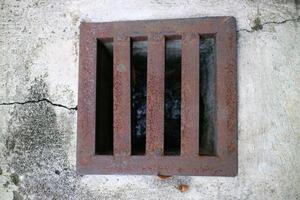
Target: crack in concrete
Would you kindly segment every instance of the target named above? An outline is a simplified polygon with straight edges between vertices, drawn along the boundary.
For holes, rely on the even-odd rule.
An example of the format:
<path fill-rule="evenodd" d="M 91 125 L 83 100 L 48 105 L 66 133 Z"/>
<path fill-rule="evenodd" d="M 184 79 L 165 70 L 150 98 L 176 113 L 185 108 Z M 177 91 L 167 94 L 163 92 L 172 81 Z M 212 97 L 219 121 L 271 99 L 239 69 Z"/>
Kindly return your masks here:
<path fill-rule="evenodd" d="M 51 102 L 49 99 L 44 98 L 42 99 L 34 100 L 30 100 L 22 102 L 16 102 L 0 103 L 0 106 L 13 105 L 17 105 L 15 104 L 22 105 L 33 103 L 46 102 L 54 106 L 60 107 L 63 108 L 70 110 L 77 110 L 77 106 L 73 107 L 68 107 L 64 105 L 56 103 Z"/>
<path fill-rule="evenodd" d="M 275 22 L 277 21 L 266 22 L 261 24 L 263 28 L 264 25 L 275 24 L 282 24 L 293 21 L 300 21 L 300 16 L 296 18 L 287 19 L 282 21 Z M 244 32 L 252 33 L 259 30 L 253 29 L 253 26 L 251 30 L 245 29 L 241 29 L 237 30 L 237 32 L 246 31 Z M 264 28 L 260 29 L 261 30 Z"/>

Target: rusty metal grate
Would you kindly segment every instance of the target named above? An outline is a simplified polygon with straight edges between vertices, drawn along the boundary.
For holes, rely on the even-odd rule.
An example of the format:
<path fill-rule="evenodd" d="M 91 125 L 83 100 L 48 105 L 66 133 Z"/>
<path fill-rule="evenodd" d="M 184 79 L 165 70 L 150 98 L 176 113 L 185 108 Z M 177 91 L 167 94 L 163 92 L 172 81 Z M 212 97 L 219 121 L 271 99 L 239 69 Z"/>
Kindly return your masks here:
<path fill-rule="evenodd" d="M 236 23 L 234 17 L 211 17 L 207 18 L 137 21 L 97 23 L 82 23 L 80 27 L 80 57 L 78 115 L 77 169 L 80 174 L 141 174 L 184 175 L 206 175 L 233 176 L 237 174 L 237 87 L 236 64 Z M 180 119 L 173 123 L 179 123 L 177 134 L 179 138 L 176 144 L 170 145 L 170 149 L 175 148 L 175 154 L 166 152 L 169 140 L 164 132 L 174 129 L 166 127 L 166 123 L 171 120 L 166 117 L 166 88 L 172 87 L 174 78 L 167 78 L 167 59 L 173 55 L 168 55 L 168 40 L 180 40 L 180 61 L 178 78 L 180 87 L 179 103 Z M 132 113 L 136 113 L 132 95 L 134 87 L 141 87 L 145 85 L 146 98 L 140 98 L 146 110 L 144 126 L 145 138 L 141 139 L 140 146 L 136 148 L 137 144 L 133 129 L 138 120 L 133 118 Z M 213 56 L 213 65 L 207 68 L 201 67 L 205 61 L 201 43 L 207 38 L 212 38 L 214 51 Z M 147 60 L 133 58 L 135 45 L 139 45 L 146 49 Z M 139 72 L 132 72 L 134 62 L 143 62 L 146 67 Z M 209 109 L 209 126 L 203 119 Z M 145 82 L 135 82 L 139 76 Z M 212 135 L 206 135 L 207 130 L 211 130 Z M 103 70 L 102 65 L 110 66 Z M 207 89 L 211 97 L 207 98 Z"/>

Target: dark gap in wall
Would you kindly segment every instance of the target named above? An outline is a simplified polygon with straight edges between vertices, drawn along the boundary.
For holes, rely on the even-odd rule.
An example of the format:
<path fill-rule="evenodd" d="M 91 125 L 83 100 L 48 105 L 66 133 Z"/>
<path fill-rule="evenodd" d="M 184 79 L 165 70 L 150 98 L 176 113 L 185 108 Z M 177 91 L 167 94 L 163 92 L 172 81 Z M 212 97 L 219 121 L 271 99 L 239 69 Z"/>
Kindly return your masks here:
<path fill-rule="evenodd" d="M 146 147 L 146 105 L 147 83 L 147 38 L 133 38 L 131 41 L 131 155 L 144 155 Z"/>
<path fill-rule="evenodd" d="M 97 40 L 97 66 L 96 89 L 96 124 L 95 153 L 98 155 L 113 155 L 113 39 L 104 39 L 102 40 Z"/>
<path fill-rule="evenodd" d="M 180 131 L 181 115 L 181 37 L 171 37 L 166 39 L 165 44 L 165 81 L 164 118 L 164 155 L 180 155 L 181 137 Z"/>
<path fill-rule="evenodd" d="M 215 37 L 211 35 L 206 36 L 201 36 L 199 45 L 200 57 L 200 115 L 200 119 L 199 152 L 200 155 L 215 155 L 216 151 L 216 132 L 215 128 L 216 124 L 215 122 L 216 118 L 216 84 L 216 69 L 215 58 L 216 54 L 215 49 Z"/>

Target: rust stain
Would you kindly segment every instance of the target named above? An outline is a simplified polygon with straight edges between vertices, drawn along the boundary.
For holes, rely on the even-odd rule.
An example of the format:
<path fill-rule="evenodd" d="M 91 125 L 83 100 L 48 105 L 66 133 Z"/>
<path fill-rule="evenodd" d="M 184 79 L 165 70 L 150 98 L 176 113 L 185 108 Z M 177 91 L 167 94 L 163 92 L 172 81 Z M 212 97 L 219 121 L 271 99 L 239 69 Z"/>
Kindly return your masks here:
<path fill-rule="evenodd" d="M 189 186 L 185 184 L 182 184 L 178 186 L 178 188 L 180 191 L 180 192 L 184 193 L 182 192 L 187 192 L 189 190 Z"/>
<path fill-rule="evenodd" d="M 158 175 L 159 178 L 163 180 L 165 180 L 173 176 L 167 175 Z"/>

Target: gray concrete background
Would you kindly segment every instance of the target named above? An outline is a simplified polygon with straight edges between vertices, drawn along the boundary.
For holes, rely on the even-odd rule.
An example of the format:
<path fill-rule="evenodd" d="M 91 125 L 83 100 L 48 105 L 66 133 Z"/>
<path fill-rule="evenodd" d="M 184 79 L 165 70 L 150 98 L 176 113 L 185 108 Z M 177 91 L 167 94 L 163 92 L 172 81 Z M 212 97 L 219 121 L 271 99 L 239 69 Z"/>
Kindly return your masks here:
<path fill-rule="evenodd" d="M 0 0 L 0 185 L 0 200 L 41 199 L 300 199 L 300 62 L 300 39 L 299 4 L 291 0 L 242 0 L 238 1 L 230 0 L 161 0 L 137 1 L 105 0 L 101 1 L 89 0 Z M 75 171 L 76 127 L 76 115 L 78 71 L 78 49 L 79 25 L 81 21 L 101 22 L 106 21 L 150 19 L 181 18 L 224 15 L 236 17 L 238 24 L 238 40 L 239 136 L 239 174 L 235 177 L 186 177 L 176 176 L 166 180 L 161 180 L 155 176 L 78 176 Z M 187 192 L 181 193 L 177 188 L 179 184 L 186 184 L 190 186 Z"/>

